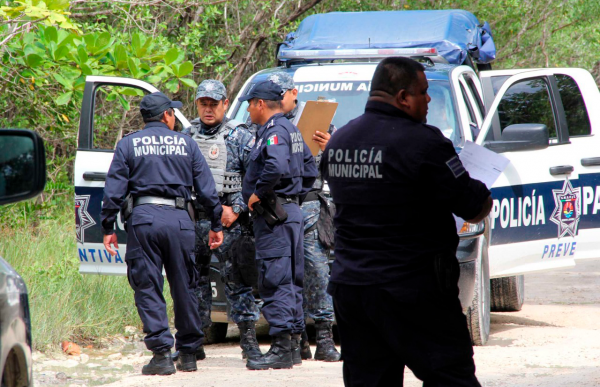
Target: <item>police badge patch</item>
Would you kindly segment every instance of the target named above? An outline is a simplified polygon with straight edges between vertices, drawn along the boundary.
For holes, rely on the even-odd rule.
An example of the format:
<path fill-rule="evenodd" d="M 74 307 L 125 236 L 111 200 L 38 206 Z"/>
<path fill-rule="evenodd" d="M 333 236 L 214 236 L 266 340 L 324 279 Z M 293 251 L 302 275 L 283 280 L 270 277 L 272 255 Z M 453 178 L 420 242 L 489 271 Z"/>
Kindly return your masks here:
<path fill-rule="evenodd" d="M 579 222 L 581 213 L 580 194 L 581 188 L 573 188 L 569 180 L 566 180 L 562 190 L 552 190 L 556 206 L 550 218 L 550 220 L 558 225 L 558 239 L 568 234 L 573 237 L 577 236 Z"/>
<path fill-rule="evenodd" d="M 213 160 L 217 159 L 219 155 L 219 147 L 217 144 L 213 144 L 210 148 L 209 150 L 208 157 Z"/>
<path fill-rule="evenodd" d="M 90 195 L 76 195 L 75 198 L 76 225 L 76 238 L 79 243 L 84 243 L 84 233 L 85 229 L 89 228 L 96 224 L 96 223 L 88 212 L 87 210 L 90 199 Z"/>

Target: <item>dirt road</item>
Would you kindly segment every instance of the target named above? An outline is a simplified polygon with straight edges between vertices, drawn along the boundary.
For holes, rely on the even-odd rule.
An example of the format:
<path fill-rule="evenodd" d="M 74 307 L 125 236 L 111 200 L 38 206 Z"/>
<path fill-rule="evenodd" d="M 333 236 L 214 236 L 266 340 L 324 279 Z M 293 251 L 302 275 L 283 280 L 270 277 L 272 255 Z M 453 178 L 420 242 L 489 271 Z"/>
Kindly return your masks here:
<path fill-rule="evenodd" d="M 583 262 L 574 268 L 525 276 L 526 300 L 522 311 L 514 313 L 492 313 L 491 337 L 487 346 L 474 348 L 478 378 L 483 386 L 511 387 L 564 386 L 592 387 L 600 385 L 600 261 Z M 226 386 L 230 387 L 343 386 L 340 363 L 328 363 L 308 361 L 292 370 L 246 371 L 232 328 L 229 343 L 207 346 L 207 359 L 198 363 L 199 372 L 181 373 L 166 377 L 145 377 L 140 374 L 141 367 L 150 359 L 149 352 L 143 352 L 139 342 L 96 352 L 84 352 L 83 365 L 80 358 L 63 358 L 53 359 L 36 353 L 34 378 L 36 385 L 97 385 L 139 387 L 162 386 Z M 405 386 L 414 387 L 422 385 L 407 369 L 405 375 Z M 262 335 L 261 348 L 265 352 L 269 346 L 268 337 Z"/>

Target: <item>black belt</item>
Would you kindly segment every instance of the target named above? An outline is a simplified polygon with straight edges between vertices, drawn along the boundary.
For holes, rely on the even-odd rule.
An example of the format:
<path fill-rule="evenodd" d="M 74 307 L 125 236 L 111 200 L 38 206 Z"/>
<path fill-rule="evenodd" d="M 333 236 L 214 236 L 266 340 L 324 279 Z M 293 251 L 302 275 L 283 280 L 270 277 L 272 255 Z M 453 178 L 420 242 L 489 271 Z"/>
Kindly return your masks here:
<path fill-rule="evenodd" d="M 142 196 L 140 197 L 134 198 L 133 207 L 136 207 L 140 205 L 150 204 L 171 206 L 176 208 L 186 210 L 186 202 L 185 198 L 181 197 L 171 198 L 167 198 L 152 196 Z"/>
<path fill-rule="evenodd" d="M 280 204 L 290 204 L 292 203 L 299 204 L 299 200 L 297 195 L 277 195 L 277 199 Z"/>

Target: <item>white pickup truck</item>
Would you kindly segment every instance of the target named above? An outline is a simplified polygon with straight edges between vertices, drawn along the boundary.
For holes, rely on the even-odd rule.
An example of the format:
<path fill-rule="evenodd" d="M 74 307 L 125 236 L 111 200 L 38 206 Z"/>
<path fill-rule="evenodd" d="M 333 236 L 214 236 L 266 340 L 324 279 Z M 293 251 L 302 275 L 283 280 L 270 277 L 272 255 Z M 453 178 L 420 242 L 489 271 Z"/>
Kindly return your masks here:
<path fill-rule="evenodd" d="M 259 72 L 248 79 L 238 96 L 245 94 L 252 84 L 262 81 L 275 71 L 286 71 L 292 75 L 299 91 L 298 100 L 315 100 L 321 96 L 340 103 L 333 122 L 338 128 L 362 113 L 369 91 L 369 84 L 378 61 L 383 57 L 399 55 L 417 57 L 424 62 L 432 99 L 427 120 L 451 140 L 459 152 L 468 140 L 504 154 L 511 163 L 492 187 L 494 205 L 489 219 L 477 225 L 466 224 L 459 234 L 461 239 L 457 254 L 461 267 L 460 296 L 475 345 L 484 345 L 489 335 L 490 310 L 519 310 L 523 302 L 525 273 L 575 265 L 577 260 L 600 258 L 600 125 L 600 93 L 590 73 L 582 69 L 568 68 L 506 70 L 477 72 L 469 65 L 445 64 L 437 49 L 424 44 L 420 47 L 355 50 L 352 55 L 346 49 L 287 53 L 289 59 L 283 66 Z M 104 115 L 111 110 L 108 96 L 117 91 L 132 96 L 132 107 L 139 103 L 139 95 L 157 90 L 152 85 L 139 80 L 93 76 L 87 77 L 81 114 L 75 170 L 75 198 L 78 250 L 76 255 L 82 273 L 125 275 L 126 271 L 124 261 L 126 236 L 121 224 L 117 224 L 120 254 L 112 259 L 103 246 L 99 217 L 105 176 L 112 159 L 114 145 L 123 133 L 141 128 L 140 120 L 135 121 L 136 109 L 124 114 L 121 123 L 107 122 Z M 226 323 L 226 304 L 218 272 L 215 267 L 211 274 L 215 299 L 213 321 Z M 243 121 L 247 118 L 246 105 L 235 98 L 227 115 Z M 178 111 L 177 118 L 184 127 L 190 124 Z M 222 333 L 224 324 L 215 324 Z M 452 21 L 452 10 L 446 16 Z"/>

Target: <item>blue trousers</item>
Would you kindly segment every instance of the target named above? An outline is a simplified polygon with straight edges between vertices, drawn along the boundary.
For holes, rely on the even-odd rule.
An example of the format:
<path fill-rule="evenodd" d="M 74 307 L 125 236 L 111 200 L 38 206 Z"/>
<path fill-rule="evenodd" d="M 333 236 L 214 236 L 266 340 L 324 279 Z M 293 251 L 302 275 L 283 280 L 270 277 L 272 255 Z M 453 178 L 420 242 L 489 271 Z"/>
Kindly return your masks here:
<path fill-rule="evenodd" d="M 146 334 L 144 341 L 148 349 L 154 352 L 167 352 L 173 347 L 174 339 L 170 332 L 165 300 L 163 296 L 164 279 L 162 274 L 163 266 L 169 283 L 174 306 L 176 336 L 176 350 L 185 353 L 195 353 L 196 349 L 202 344 L 203 338 L 197 300 L 195 292 L 198 285 L 198 273 L 195 265 L 194 246 L 195 235 L 194 226 L 187 212 L 173 207 L 152 205 L 136 206 L 128 221 L 128 236 L 126 258 L 128 280 L 134 292 L 135 303 Z"/>
<path fill-rule="evenodd" d="M 283 333 L 301 333 L 304 329 L 304 321 L 302 305 L 302 295 L 304 271 L 303 232 L 303 218 L 299 206 L 295 204 L 285 204 L 284 207 L 289 216 L 284 223 L 271 226 L 267 224 L 262 216 L 257 216 L 254 221 L 254 230 L 256 242 L 256 255 L 258 260 L 259 280 L 259 293 L 264 303 L 261 310 L 270 327 L 269 334 L 273 336 Z"/>

